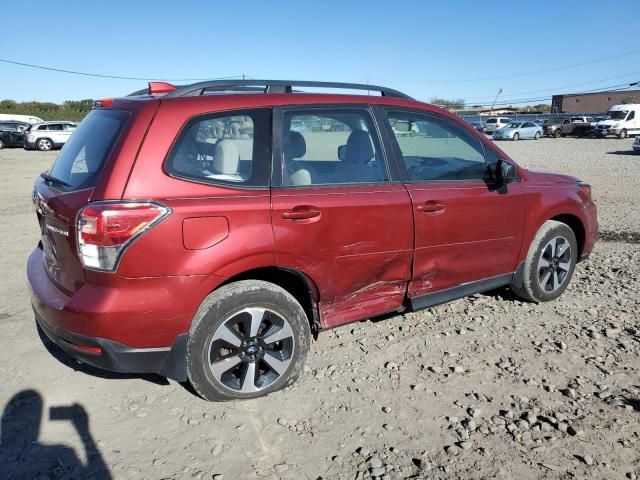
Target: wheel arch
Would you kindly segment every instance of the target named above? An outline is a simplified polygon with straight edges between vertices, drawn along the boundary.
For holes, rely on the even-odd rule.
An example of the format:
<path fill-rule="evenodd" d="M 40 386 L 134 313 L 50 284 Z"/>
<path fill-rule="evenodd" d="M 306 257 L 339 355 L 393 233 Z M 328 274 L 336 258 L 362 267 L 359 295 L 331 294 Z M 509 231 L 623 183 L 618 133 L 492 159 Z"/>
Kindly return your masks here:
<path fill-rule="evenodd" d="M 272 283 L 281 287 L 291 294 L 301 304 L 307 315 L 313 335 L 316 335 L 321 327 L 318 310 L 319 292 L 317 287 L 313 280 L 304 273 L 297 270 L 275 266 L 267 266 L 253 269 L 239 273 L 228 278 L 218 287 L 241 280 L 261 280 Z"/>
<path fill-rule="evenodd" d="M 575 215 L 569 214 L 560 214 L 548 219 L 560 222 L 565 224 L 571 228 L 575 235 L 578 246 L 578 258 L 580 258 L 583 252 L 586 238 L 586 232 L 585 227 L 581 219 Z"/>

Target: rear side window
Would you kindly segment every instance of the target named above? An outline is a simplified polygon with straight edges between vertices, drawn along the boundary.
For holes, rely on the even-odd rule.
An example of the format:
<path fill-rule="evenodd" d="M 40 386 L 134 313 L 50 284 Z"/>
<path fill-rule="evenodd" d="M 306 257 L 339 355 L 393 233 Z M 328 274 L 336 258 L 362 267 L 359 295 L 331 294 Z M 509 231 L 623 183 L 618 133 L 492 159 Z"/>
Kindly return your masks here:
<path fill-rule="evenodd" d="M 92 110 L 79 125 L 62 149 L 51 170 L 50 175 L 68 184 L 64 189 L 68 191 L 89 188 L 95 186 L 106 159 L 119 136 L 128 118 L 128 112 L 117 110 Z"/>
<path fill-rule="evenodd" d="M 48 126 L 48 130 L 51 131 L 62 131 L 63 129 L 63 125 L 61 124 L 51 124 Z"/>
<path fill-rule="evenodd" d="M 173 176 L 193 181 L 243 187 L 268 187 L 269 171 L 271 109 L 252 109 L 204 115 L 191 119 L 182 130 L 169 155 L 165 164 L 166 171 Z"/>
<path fill-rule="evenodd" d="M 38 126 L 37 130 L 42 131 L 47 130 L 47 125 L 42 125 Z"/>

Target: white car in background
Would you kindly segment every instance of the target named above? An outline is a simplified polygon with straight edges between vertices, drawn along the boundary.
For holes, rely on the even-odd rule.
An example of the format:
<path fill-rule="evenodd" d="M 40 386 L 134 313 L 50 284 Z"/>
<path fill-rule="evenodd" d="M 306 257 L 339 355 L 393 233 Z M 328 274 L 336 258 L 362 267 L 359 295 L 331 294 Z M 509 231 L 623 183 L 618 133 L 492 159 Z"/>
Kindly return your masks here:
<path fill-rule="evenodd" d="M 508 124 L 511 123 L 511 119 L 503 117 L 491 117 L 486 120 L 485 124 L 484 133 L 489 135 L 494 133 L 495 131 L 504 127 Z"/>
<path fill-rule="evenodd" d="M 31 126 L 26 132 L 24 140 L 24 148 L 28 150 L 35 149 L 42 151 L 49 151 L 55 148 L 61 148 L 67 141 L 77 126 L 77 123 L 65 121 L 60 121 L 56 122 L 45 122 Z"/>
<path fill-rule="evenodd" d="M 43 121 L 41 118 L 29 115 L 5 114 L 0 114 L 0 121 L 15 121 L 28 123 L 33 124 L 42 123 Z"/>

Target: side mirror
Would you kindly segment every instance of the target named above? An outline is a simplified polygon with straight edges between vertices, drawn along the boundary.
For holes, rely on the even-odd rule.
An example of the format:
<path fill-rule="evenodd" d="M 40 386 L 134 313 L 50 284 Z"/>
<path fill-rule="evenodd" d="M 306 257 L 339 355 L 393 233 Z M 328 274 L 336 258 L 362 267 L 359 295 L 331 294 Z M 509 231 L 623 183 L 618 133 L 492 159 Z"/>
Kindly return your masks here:
<path fill-rule="evenodd" d="M 340 145 L 338 148 L 338 156 L 339 160 L 344 161 L 346 158 L 346 145 Z"/>
<path fill-rule="evenodd" d="M 503 160 L 498 160 L 496 167 L 496 176 L 499 184 L 502 186 L 506 185 L 514 180 L 516 176 L 516 170 L 515 166 L 507 161 Z"/>

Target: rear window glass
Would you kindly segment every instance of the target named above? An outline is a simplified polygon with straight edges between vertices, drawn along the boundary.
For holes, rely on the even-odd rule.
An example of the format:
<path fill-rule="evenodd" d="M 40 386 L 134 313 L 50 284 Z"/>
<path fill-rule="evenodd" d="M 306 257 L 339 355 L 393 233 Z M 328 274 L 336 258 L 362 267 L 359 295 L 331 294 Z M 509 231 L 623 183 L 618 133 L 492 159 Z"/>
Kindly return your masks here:
<path fill-rule="evenodd" d="M 95 186 L 106 159 L 125 124 L 129 114 L 125 111 L 113 110 L 92 110 L 77 127 L 61 151 L 48 174 L 70 185 L 64 190 L 78 190 Z"/>
<path fill-rule="evenodd" d="M 205 183 L 220 184 L 242 187 L 262 187 L 268 185 L 269 172 L 270 132 L 270 109 L 253 109 L 204 115 L 191 119 L 182 130 L 167 159 L 165 166 L 168 173 L 176 177 Z"/>
<path fill-rule="evenodd" d="M 497 119 L 488 119 L 486 123 L 497 123 Z"/>

